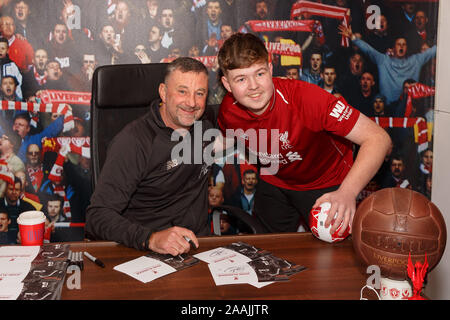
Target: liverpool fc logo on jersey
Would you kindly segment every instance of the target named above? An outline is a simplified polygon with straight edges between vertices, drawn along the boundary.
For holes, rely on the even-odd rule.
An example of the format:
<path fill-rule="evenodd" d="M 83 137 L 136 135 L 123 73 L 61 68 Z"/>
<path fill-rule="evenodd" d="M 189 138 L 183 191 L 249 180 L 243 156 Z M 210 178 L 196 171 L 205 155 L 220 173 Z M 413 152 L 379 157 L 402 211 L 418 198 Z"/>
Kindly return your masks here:
<path fill-rule="evenodd" d="M 292 144 L 291 146 L 290 143 L 288 139 L 288 135 L 289 135 L 288 131 L 285 131 L 285 132 L 279 135 L 279 139 L 281 143 L 282 142 L 281 148 L 284 150 L 292 148 Z"/>

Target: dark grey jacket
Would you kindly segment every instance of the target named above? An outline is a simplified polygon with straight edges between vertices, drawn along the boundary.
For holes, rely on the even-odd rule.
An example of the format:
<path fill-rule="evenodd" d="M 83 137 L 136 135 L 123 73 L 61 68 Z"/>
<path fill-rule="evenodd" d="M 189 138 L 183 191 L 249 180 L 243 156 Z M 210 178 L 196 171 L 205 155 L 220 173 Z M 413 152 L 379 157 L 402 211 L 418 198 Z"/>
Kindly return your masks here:
<path fill-rule="evenodd" d="M 153 101 L 147 114 L 129 124 L 114 138 L 109 147 L 106 161 L 103 167 L 86 213 L 86 233 L 93 238 L 115 241 L 140 250 L 145 250 L 145 243 L 153 232 L 176 226 L 188 228 L 200 236 L 210 234 L 210 228 L 207 223 L 208 215 L 208 199 L 207 194 L 209 167 L 204 164 L 174 164 L 171 160 L 171 151 L 178 141 L 170 141 L 173 129 L 166 127 L 160 116 L 159 101 Z M 206 120 L 202 120 L 202 134 L 207 129 L 212 128 L 212 124 Z M 194 136 L 194 129 L 189 132 Z M 206 147 L 207 143 L 203 143 L 202 148 Z"/>

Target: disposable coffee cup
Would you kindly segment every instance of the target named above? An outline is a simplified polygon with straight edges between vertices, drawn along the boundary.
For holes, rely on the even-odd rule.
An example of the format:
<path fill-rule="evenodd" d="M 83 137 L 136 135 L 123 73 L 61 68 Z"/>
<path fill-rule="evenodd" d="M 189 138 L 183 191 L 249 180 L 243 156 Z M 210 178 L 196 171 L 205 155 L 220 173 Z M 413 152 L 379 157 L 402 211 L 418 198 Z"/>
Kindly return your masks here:
<path fill-rule="evenodd" d="M 21 213 L 17 219 L 17 222 L 19 226 L 19 230 L 21 238 L 21 244 L 24 246 L 42 246 L 44 238 L 45 222 L 46 218 L 43 212 L 39 211 L 27 211 L 22 213 Z"/>
<path fill-rule="evenodd" d="M 408 298 L 412 296 L 412 290 L 411 286 L 407 280 L 393 280 L 385 277 L 381 277 L 380 286 L 381 286 L 380 291 L 380 295 L 382 300 L 408 300 Z"/>

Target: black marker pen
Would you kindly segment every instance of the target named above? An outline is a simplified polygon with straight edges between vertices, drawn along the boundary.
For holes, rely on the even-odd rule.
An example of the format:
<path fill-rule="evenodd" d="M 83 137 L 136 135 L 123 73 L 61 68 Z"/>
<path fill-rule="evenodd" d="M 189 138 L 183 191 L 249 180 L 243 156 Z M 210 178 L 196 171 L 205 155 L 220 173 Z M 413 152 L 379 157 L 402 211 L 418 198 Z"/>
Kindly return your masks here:
<path fill-rule="evenodd" d="M 197 248 L 195 244 L 189 237 L 185 236 L 183 236 L 185 240 L 189 242 L 192 247 L 192 248 L 197 249 Z"/>
<path fill-rule="evenodd" d="M 96 258 L 87 252 L 84 252 L 84 255 L 96 264 L 101 267 L 104 268 L 105 266 L 103 262 L 97 258 Z"/>

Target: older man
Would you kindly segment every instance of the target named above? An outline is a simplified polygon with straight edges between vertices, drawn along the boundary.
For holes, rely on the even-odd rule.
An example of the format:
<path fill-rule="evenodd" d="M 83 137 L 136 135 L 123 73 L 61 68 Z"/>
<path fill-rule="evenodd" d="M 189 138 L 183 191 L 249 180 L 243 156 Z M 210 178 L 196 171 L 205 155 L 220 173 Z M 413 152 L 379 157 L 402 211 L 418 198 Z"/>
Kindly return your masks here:
<path fill-rule="evenodd" d="M 199 138 L 193 128 L 194 122 L 201 119 L 205 109 L 208 86 L 208 73 L 206 67 L 198 61 L 191 58 L 178 58 L 169 65 L 164 83 L 159 84 L 159 92 L 160 98 L 152 102 L 146 115 L 129 124 L 114 138 L 109 148 L 108 155 L 86 213 L 86 231 L 94 237 L 116 241 L 141 250 L 148 250 L 175 255 L 189 251 L 190 246 L 183 236 L 189 237 L 198 246 L 196 235 L 206 235 L 211 232 L 207 222 L 208 200 L 208 165 L 204 163 L 192 164 L 178 162 L 171 157 L 172 149 L 179 143 L 170 139 L 174 130 L 188 131 L 193 135 L 192 139 Z M 202 131 L 212 127 L 211 123 L 202 120 Z"/>

